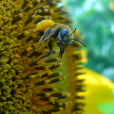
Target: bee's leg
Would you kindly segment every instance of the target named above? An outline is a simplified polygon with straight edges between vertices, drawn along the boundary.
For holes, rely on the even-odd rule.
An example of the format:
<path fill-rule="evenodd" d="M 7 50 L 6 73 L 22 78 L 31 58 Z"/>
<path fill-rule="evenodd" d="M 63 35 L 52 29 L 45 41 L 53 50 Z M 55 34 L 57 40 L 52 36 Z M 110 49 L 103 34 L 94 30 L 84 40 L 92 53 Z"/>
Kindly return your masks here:
<path fill-rule="evenodd" d="M 64 51 L 63 47 L 62 49 L 61 47 L 60 50 L 58 58 L 62 58 Z"/>
<path fill-rule="evenodd" d="M 49 52 L 38 60 L 37 62 L 46 57 L 50 56 L 52 52 L 52 41 L 53 40 L 49 41 L 48 46 L 50 50 L 50 52 Z"/>
<path fill-rule="evenodd" d="M 50 50 L 50 52 L 49 52 L 45 55 L 46 57 L 51 55 L 52 53 L 52 40 L 48 42 L 48 46 Z"/>

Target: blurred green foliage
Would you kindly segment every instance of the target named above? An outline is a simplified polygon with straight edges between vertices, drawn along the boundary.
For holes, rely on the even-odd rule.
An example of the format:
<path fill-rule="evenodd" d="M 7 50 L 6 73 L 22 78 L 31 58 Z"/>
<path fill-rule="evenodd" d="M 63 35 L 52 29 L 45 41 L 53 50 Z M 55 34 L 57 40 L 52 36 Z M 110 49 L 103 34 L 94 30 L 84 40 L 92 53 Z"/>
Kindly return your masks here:
<path fill-rule="evenodd" d="M 78 30 L 81 30 L 81 32 L 85 39 L 83 41 L 88 47 L 86 48 L 88 52 L 88 59 L 89 61 L 86 66 L 87 67 L 102 74 L 110 79 L 114 81 L 114 0 L 69 0 L 66 2 L 70 10 L 70 12 L 72 17 L 76 22 L 76 26 Z"/>

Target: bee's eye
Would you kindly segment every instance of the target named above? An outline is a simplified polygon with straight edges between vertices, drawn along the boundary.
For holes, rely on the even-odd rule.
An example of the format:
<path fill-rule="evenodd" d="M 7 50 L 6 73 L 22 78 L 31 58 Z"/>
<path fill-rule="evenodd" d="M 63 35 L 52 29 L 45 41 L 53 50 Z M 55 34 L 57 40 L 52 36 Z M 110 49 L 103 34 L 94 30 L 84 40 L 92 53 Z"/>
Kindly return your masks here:
<path fill-rule="evenodd" d="M 66 36 L 68 33 L 68 29 L 63 29 L 61 32 L 60 36 L 61 34 L 61 38 L 62 37 Z"/>

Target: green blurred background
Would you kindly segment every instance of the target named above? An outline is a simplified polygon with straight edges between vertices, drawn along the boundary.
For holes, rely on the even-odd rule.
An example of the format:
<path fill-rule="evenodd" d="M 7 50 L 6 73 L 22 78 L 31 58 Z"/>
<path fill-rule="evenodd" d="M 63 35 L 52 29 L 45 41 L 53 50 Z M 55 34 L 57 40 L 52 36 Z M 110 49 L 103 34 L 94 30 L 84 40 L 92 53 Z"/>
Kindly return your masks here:
<path fill-rule="evenodd" d="M 114 0 L 64 0 L 64 4 L 67 4 L 68 7 L 72 17 L 76 22 L 76 26 L 77 30 L 80 30 L 82 35 L 84 36 L 84 40 L 83 42 L 89 47 L 85 48 L 88 52 L 88 62 L 86 65 L 86 67 L 98 72 L 105 76 L 111 80 L 114 81 Z"/>

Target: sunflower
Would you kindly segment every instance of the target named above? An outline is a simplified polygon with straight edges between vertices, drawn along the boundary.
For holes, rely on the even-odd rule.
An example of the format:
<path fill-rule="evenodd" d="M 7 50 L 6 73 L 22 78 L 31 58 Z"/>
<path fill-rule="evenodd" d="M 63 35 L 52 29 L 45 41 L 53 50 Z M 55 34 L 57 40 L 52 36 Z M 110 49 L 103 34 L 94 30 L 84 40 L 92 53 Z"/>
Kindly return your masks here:
<path fill-rule="evenodd" d="M 67 49 L 65 54 L 61 61 L 57 56 L 59 50 L 57 46 L 53 45 L 54 49 L 52 55 L 43 59 L 40 59 L 43 55 L 49 51 L 49 50 L 45 44 L 43 50 L 37 51 L 38 44 L 39 40 L 44 33 L 37 31 L 37 24 L 43 20 L 47 19 L 51 19 L 58 23 L 66 24 L 70 26 L 73 24 L 72 19 L 69 18 L 69 14 L 65 6 L 58 7 L 58 3 L 62 1 L 58 0 L 1 0 L 0 3 L 0 62 L 0 114 L 51 114 L 56 113 L 60 114 L 61 113 L 70 114 L 77 111 L 78 109 L 77 107 L 75 108 L 76 103 L 72 103 L 76 96 L 76 83 L 75 76 L 78 75 L 75 71 L 83 67 L 82 56 L 80 53 L 81 49 L 77 48 L 80 47 L 80 44 L 76 43 L 68 48 Z M 80 38 L 79 32 L 76 32 L 75 36 Z M 74 51 L 77 49 L 77 53 L 75 55 Z M 72 68 L 67 66 L 72 65 Z M 73 62 L 76 60 L 76 63 Z"/>

